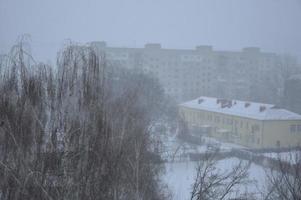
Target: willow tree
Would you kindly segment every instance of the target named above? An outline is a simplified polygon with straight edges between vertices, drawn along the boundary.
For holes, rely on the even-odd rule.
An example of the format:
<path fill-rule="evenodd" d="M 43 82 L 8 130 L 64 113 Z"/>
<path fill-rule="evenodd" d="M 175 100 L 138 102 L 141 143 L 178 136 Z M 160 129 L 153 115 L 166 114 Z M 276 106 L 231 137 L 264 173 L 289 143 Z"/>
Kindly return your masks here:
<path fill-rule="evenodd" d="M 107 64 L 104 53 L 95 51 L 92 47 L 72 44 L 66 45 L 59 54 L 56 68 L 52 68 L 43 64 L 37 64 L 24 49 L 22 42 L 12 50 L 5 68 L 1 67 L 0 80 L 1 97 L 0 106 L 1 126 L 0 130 L 1 144 L 0 192 L 2 199 L 161 199 L 165 197 L 159 186 L 158 176 L 159 168 L 157 156 L 152 150 L 152 141 L 149 128 L 153 122 L 164 115 L 164 94 L 156 79 L 132 70 L 118 69 Z"/>

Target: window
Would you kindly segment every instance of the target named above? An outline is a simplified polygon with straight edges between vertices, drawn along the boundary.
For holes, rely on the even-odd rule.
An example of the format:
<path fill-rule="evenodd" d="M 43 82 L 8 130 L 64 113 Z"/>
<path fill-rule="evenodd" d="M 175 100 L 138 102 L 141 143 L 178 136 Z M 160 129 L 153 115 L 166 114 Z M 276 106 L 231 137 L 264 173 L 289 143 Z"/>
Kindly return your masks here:
<path fill-rule="evenodd" d="M 220 122 L 220 117 L 219 116 L 215 116 L 215 122 L 218 123 Z"/>
<path fill-rule="evenodd" d="M 200 111 L 198 115 L 199 116 L 199 120 L 200 120 L 204 117 L 202 117 L 202 113 Z"/>
<path fill-rule="evenodd" d="M 290 132 L 292 133 L 296 132 L 296 125 L 291 125 L 290 128 Z"/>
<path fill-rule="evenodd" d="M 255 143 L 255 135 L 253 133 L 251 136 L 251 142 L 254 143 Z"/>
<path fill-rule="evenodd" d="M 256 125 L 252 125 L 251 130 L 252 128 L 252 133 L 259 132 L 259 125 L 255 124 Z"/>
<path fill-rule="evenodd" d="M 301 124 L 296 126 L 298 127 L 297 128 L 298 132 L 301 132 Z"/>

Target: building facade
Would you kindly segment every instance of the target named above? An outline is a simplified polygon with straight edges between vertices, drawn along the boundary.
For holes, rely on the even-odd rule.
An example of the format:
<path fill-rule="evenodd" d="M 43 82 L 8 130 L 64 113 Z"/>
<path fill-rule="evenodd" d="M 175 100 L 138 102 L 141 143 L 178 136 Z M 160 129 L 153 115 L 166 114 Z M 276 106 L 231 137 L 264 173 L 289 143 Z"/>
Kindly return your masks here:
<path fill-rule="evenodd" d="M 301 115 L 294 113 L 271 104 L 267 104 L 234 100 L 223 99 L 207 97 L 200 97 L 200 98 L 180 104 L 179 109 L 181 115 L 186 122 L 190 131 L 195 134 L 205 134 L 225 141 L 239 144 L 251 148 L 265 148 L 288 147 L 295 147 L 301 145 Z"/>
<path fill-rule="evenodd" d="M 290 110 L 292 110 L 300 114 L 301 114 L 301 74 L 296 74 L 292 76 L 285 81 L 284 91 L 284 95 L 283 102 L 284 106 Z"/>
<path fill-rule="evenodd" d="M 166 93 L 172 97 L 178 102 L 183 102 L 195 98 L 202 95 L 207 96 L 217 96 L 223 98 L 233 98 L 247 100 L 253 100 L 265 102 L 278 103 L 277 100 L 283 89 L 284 81 L 283 72 L 285 67 L 286 73 L 293 74 L 298 71 L 296 58 L 290 57 L 286 57 L 284 66 L 282 56 L 272 53 L 261 52 L 259 48 L 253 47 L 245 48 L 241 51 L 237 52 L 231 51 L 219 51 L 213 50 L 211 46 L 198 46 L 194 49 L 168 49 L 162 48 L 160 44 L 147 44 L 142 48 L 134 48 L 108 47 L 105 42 L 92 42 L 91 45 L 95 47 L 98 51 L 103 52 L 109 65 L 117 66 L 139 70 L 143 72 L 152 74 L 158 78 Z"/>

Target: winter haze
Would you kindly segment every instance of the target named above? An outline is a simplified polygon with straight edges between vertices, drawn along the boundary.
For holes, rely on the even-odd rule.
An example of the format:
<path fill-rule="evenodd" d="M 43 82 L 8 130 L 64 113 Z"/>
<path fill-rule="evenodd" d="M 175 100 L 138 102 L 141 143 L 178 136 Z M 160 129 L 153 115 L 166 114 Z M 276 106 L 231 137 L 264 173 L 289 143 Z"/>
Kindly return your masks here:
<path fill-rule="evenodd" d="M 0 200 L 235 200 L 301 200 L 301 0 L 0 0 Z"/>
<path fill-rule="evenodd" d="M 29 33 L 32 37 L 32 49 L 38 58 L 45 60 L 55 58 L 57 50 L 65 39 L 69 39 L 80 42 L 101 41 L 107 41 L 108 45 L 117 46 L 140 47 L 149 42 L 158 42 L 167 48 L 193 48 L 197 45 L 212 45 L 215 49 L 228 50 L 237 50 L 249 46 L 257 46 L 269 52 L 291 53 L 301 57 L 301 28 L 300 24 L 301 14 L 301 0 L 227 0 L 223 1 L 215 0 L 190 0 L 186 1 L 178 0 L 114 0 L 110 1 L 96 0 L 81 1 L 77 0 L 55 0 L 49 1 L 29 0 L 25 1 L 9 0 L 0 0 L 0 53 L 6 52 L 20 34 Z"/>

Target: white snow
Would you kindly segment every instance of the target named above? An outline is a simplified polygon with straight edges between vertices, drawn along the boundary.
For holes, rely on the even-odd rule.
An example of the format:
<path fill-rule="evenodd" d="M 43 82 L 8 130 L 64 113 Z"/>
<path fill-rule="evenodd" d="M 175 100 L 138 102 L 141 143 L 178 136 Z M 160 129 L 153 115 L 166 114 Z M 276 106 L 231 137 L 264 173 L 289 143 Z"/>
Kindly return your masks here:
<path fill-rule="evenodd" d="M 291 151 L 287 152 L 282 152 L 278 153 L 274 152 L 266 153 L 261 154 L 266 157 L 272 158 L 276 160 L 280 160 L 291 164 L 295 164 L 299 162 L 300 162 L 301 156 L 301 151 Z"/>
<path fill-rule="evenodd" d="M 175 135 L 165 138 L 164 143 L 164 153 L 163 151 L 161 155 L 164 161 L 181 161 L 188 160 L 187 154 L 192 153 L 204 153 L 209 150 L 210 150 L 210 147 L 214 147 L 219 149 L 220 152 L 227 152 L 232 150 L 233 149 L 244 149 L 245 147 L 236 144 L 230 143 L 221 142 L 211 137 L 202 137 L 202 145 L 192 144 L 185 142 L 182 141 L 175 136 L 177 135 Z"/>
<path fill-rule="evenodd" d="M 165 165 L 166 173 L 163 175 L 162 180 L 168 187 L 170 191 L 173 195 L 173 200 L 182 200 L 189 199 L 194 179 L 196 172 L 197 162 L 189 160 L 188 153 L 204 153 L 208 150 L 208 146 L 215 147 L 219 148 L 221 152 L 226 152 L 230 151 L 234 149 L 238 149 L 245 150 L 245 147 L 235 144 L 222 142 L 210 137 L 202 137 L 201 145 L 193 144 L 185 142 L 176 137 L 176 133 L 172 133 L 168 130 L 167 133 L 160 135 L 160 138 L 163 143 L 163 147 L 162 158 L 166 161 Z M 249 170 L 249 178 L 252 182 L 247 187 L 248 192 L 255 193 L 259 197 L 259 193 L 265 189 L 265 179 L 266 175 L 265 168 L 259 165 L 252 163 Z M 232 165 L 238 164 L 239 160 L 238 158 L 232 158 L 228 158 L 218 161 L 217 169 L 222 170 L 230 170 Z M 276 153 L 257 153 L 264 155 L 262 156 L 271 157 L 277 159 L 280 154 L 282 159 L 287 160 L 287 156 L 290 156 L 288 152 L 278 154 Z M 244 191 L 245 187 L 240 190 Z M 301 156 L 301 153 L 298 155 Z"/>
<path fill-rule="evenodd" d="M 192 162 L 190 161 L 188 162 L 174 162 L 166 163 L 165 166 L 166 168 L 166 172 L 163 177 L 163 182 L 165 182 L 170 190 L 173 196 L 172 200 L 182 200 L 189 199 L 191 188 L 192 183 L 193 185 L 193 179 L 196 173 L 196 162 Z"/>
<path fill-rule="evenodd" d="M 214 145 L 219 147 L 220 152 L 224 152 L 231 151 L 233 149 L 245 149 L 246 147 L 236 144 L 232 143 L 222 142 L 212 137 L 202 137 L 202 139 L 207 146 L 210 145 Z M 203 151 L 204 153 L 207 149 L 206 147 L 205 151 Z"/>
<path fill-rule="evenodd" d="M 253 102 L 247 102 L 237 100 L 231 100 L 232 104 L 231 106 L 222 108 L 221 103 L 217 103 L 218 98 L 206 97 L 202 96 L 194 100 L 186 102 L 180 105 L 180 106 L 197 109 L 220 113 L 237 116 L 250 118 L 260 120 L 301 120 L 301 115 L 292 112 L 287 110 L 278 108 L 272 104 L 259 103 Z M 263 110 L 259 110 L 262 106 Z M 246 107 L 246 102 L 249 105 Z"/>
<path fill-rule="evenodd" d="M 167 185 L 171 191 L 174 200 L 184 200 L 189 199 L 191 193 L 192 185 L 194 181 L 194 178 L 196 174 L 196 170 L 197 162 L 189 161 L 187 162 L 179 162 L 167 163 L 165 164 L 166 168 L 166 172 L 164 176 L 163 175 L 163 180 Z M 255 164 L 251 164 L 249 171 L 249 179 L 254 181 L 247 186 L 247 190 L 250 192 L 259 193 L 259 188 L 263 188 L 265 181 L 265 172 L 262 167 Z M 232 166 L 233 166 L 239 162 L 239 160 L 235 158 L 230 158 L 228 159 L 220 160 L 217 165 L 217 170 L 230 170 Z M 246 188 L 241 188 L 241 193 L 242 191 Z"/>

